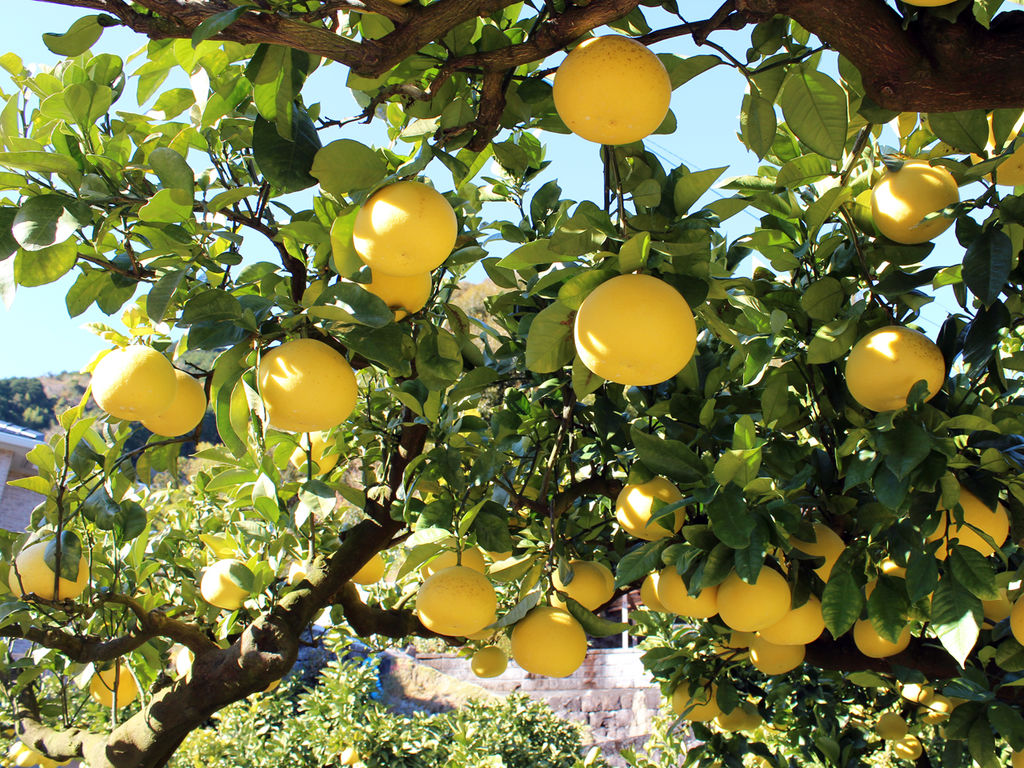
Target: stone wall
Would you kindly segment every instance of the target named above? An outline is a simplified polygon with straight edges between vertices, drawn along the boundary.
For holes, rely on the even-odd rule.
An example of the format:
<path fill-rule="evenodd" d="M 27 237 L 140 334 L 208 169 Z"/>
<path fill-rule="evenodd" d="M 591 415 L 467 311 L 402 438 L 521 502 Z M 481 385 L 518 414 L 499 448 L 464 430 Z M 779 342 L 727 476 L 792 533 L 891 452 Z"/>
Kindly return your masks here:
<path fill-rule="evenodd" d="M 9 481 L 29 476 L 14 467 L 15 454 L 11 451 L 0 449 L 0 528 L 15 531 L 23 531 L 28 527 L 32 510 L 43 500 L 40 495 L 24 489 L 8 485 Z"/>

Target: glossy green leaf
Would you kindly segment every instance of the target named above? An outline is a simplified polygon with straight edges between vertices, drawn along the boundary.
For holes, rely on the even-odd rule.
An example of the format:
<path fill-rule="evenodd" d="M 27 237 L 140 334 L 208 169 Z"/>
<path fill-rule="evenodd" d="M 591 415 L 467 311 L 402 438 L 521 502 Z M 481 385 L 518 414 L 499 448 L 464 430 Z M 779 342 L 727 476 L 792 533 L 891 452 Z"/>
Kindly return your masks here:
<path fill-rule="evenodd" d="M 256 118 L 253 130 L 253 152 L 254 158 L 263 176 L 281 192 L 294 192 L 313 186 L 317 182 L 310 174 L 314 159 L 321 146 L 315 127 L 306 113 L 296 109 L 293 121 L 292 141 L 281 138 L 274 124 L 261 117 Z"/>
<path fill-rule="evenodd" d="M 969 243 L 963 258 L 962 279 L 974 295 L 987 306 L 991 306 L 1006 287 L 1013 264 L 1013 248 L 1010 238 L 1001 230 L 986 226 L 976 238 Z"/>
<path fill-rule="evenodd" d="M 42 35 L 43 44 L 52 52 L 58 55 L 68 57 L 78 56 L 90 48 L 98 40 L 102 33 L 104 27 L 99 23 L 101 18 L 112 18 L 99 15 L 83 16 L 76 20 L 65 33 L 47 33 Z"/>
<path fill-rule="evenodd" d="M 374 187 L 384 179 L 388 171 L 386 164 L 376 151 L 359 142 L 347 139 L 339 139 L 323 147 L 316 153 L 310 173 L 318 180 L 322 189 L 330 194 L 340 197 L 356 190 L 362 190 Z"/>
<path fill-rule="evenodd" d="M 57 556 L 58 540 L 60 550 L 59 573 L 60 577 L 72 582 L 76 582 L 78 578 L 82 556 L 82 545 L 78 535 L 70 531 L 62 531 L 59 537 L 55 537 L 47 543 L 44 552 L 44 561 L 51 570 L 56 572 L 58 564 Z"/>
<path fill-rule="evenodd" d="M 77 244 L 72 238 L 61 243 L 37 250 L 19 250 L 13 261 L 13 276 L 16 283 L 27 287 L 43 285 L 54 282 L 68 272 L 75 266 L 78 256 Z M 0 263 L 10 263 L 10 259 Z"/>
<path fill-rule="evenodd" d="M 838 160 L 842 158 L 846 143 L 848 122 L 847 93 L 830 77 L 805 63 L 790 69 L 779 99 L 786 123 L 799 139 L 811 149 L 827 158 Z"/>
<path fill-rule="evenodd" d="M 542 309 L 535 317 L 530 326 L 526 347 L 526 368 L 537 373 L 546 373 L 557 371 L 572 360 L 575 350 L 573 339 L 573 311 L 566 306 L 557 301 Z"/>
<path fill-rule="evenodd" d="M 75 230 L 87 224 L 91 218 L 89 210 L 70 198 L 59 194 L 45 194 L 30 198 L 22 204 L 13 220 L 11 231 L 15 239 L 22 248 L 28 251 L 38 251 L 67 240 L 74 234 Z"/>

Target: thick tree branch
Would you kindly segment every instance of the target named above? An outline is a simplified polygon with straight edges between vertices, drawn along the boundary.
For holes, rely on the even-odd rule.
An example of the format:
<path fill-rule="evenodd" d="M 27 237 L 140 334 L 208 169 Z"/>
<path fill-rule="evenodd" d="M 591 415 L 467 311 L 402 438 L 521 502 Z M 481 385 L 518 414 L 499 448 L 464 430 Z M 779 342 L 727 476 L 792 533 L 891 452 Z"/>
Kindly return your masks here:
<path fill-rule="evenodd" d="M 397 638 L 411 636 L 440 637 L 423 626 L 415 612 L 408 609 L 384 609 L 368 605 L 362 601 L 354 584 L 346 582 L 335 596 L 335 602 L 342 606 L 346 619 L 354 631 L 361 637 L 376 635 Z"/>

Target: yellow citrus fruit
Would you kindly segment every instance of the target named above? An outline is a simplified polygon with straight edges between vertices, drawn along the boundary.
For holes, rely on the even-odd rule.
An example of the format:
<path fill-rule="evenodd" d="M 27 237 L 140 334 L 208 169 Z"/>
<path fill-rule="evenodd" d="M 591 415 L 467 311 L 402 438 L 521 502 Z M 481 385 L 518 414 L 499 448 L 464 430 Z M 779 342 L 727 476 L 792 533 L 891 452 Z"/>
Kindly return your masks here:
<path fill-rule="evenodd" d="M 354 583 L 362 585 L 370 585 L 379 581 L 384 576 L 386 569 L 386 564 L 382 555 L 378 551 L 349 579 Z"/>
<path fill-rule="evenodd" d="M 854 624 L 853 633 L 855 645 L 863 655 L 873 658 L 883 658 L 900 653 L 908 647 L 911 638 L 909 625 L 903 629 L 896 644 L 880 636 L 869 620 L 859 620 Z"/>
<path fill-rule="evenodd" d="M 355 219 L 353 231 L 353 245 L 361 260 L 378 276 L 382 274 L 407 277 L 429 272 L 443 263 L 454 247 L 457 235 L 457 219 L 454 211 L 444 196 L 425 184 L 417 181 L 402 181 L 388 185 L 373 193 L 360 209 Z"/>
<path fill-rule="evenodd" d="M 948 719 L 956 704 L 952 699 L 940 694 L 935 694 L 932 698 L 923 703 L 922 709 L 919 717 L 924 723 L 935 725 L 943 722 Z"/>
<path fill-rule="evenodd" d="M 297 447 L 289 459 L 290 463 L 300 471 L 306 471 L 308 460 L 312 458 L 314 475 L 326 475 L 336 466 L 341 454 L 337 452 L 332 453 L 325 456 L 325 452 L 336 445 L 336 441 L 327 439 L 323 432 L 312 432 L 310 436 L 310 448 L 308 457 L 304 444 Z"/>
<path fill-rule="evenodd" d="M 1024 184 L 1024 145 L 1021 145 L 997 166 L 995 173 L 995 182 L 1001 185 L 1014 186 Z M 989 157 L 994 156 L 996 151 L 993 122 L 993 116 L 991 112 L 987 117 L 989 129 L 986 151 Z M 1024 125 L 1024 115 L 1017 121 L 1006 140 L 1008 144 L 1015 139 Z M 980 156 L 972 154 L 971 159 L 974 164 L 983 161 Z"/>
<path fill-rule="evenodd" d="M 845 548 L 845 543 L 837 533 L 821 523 L 817 523 L 813 526 L 815 541 L 804 541 L 791 536 L 790 542 L 793 547 L 802 552 L 813 556 L 824 558 L 824 563 L 815 569 L 815 573 L 824 581 L 828 581 L 833 567 Z"/>
<path fill-rule="evenodd" d="M 906 736 L 908 732 L 908 725 L 904 719 L 894 712 L 886 712 L 881 715 L 876 722 L 874 728 L 876 734 L 881 738 L 888 741 L 894 741 L 899 740 Z"/>
<path fill-rule="evenodd" d="M 871 189 L 866 189 L 856 195 L 853 200 L 846 204 L 846 207 L 849 212 L 854 223 L 863 233 L 873 237 L 877 237 L 879 233 L 874 224 L 871 212 Z"/>
<path fill-rule="evenodd" d="M 102 358 L 93 371 L 91 383 L 93 397 L 101 409 L 112 416 L 127 420 L 140 420 L 158 416 L 171 406 L 177 386 L 175 370 L 168 359 L 154 349 L 146 346 L 136 345 L 113 350 Z"/>
<path fill-rule="evenodd" d="M 490 641 L 500 629 L 490 627 L 497 621 L 497 614 L 495 613 L 490 619 L 483 629 L 477 632 L 464 635 L 468 640 L 481 641 Z"/>
<path fill-rule="evenodd" d="M 343 749 L 339 755 L 338 762 L 342 765 L 356 765 L 361 759 L 359 752 L 354 747 L 347 747 Z M 398 4 L 405 4 L 403 3 L 395 3 Z"/>
<path fill-rule="evenodd" d="M 755 730 L 763 723 L 763 719 L 754 705 L 749 702 L 742 702 L 730 712 L 720 714 L 716 719 L 716 723 L 721 729 L 729 732 L 748 731 Z"/>
<path fill-rule="evenodd" d="M 825 626 L 820 600 L 814 596 L 810 596 L 804 604 L 797 608 L 791 609 L 779 622 L 759 631 L 758 635 L 765 640 L 776 645 L 806 645 L 817 639 L 824 630 Z"/>
<path fill-rule="evenodd" d="M 767 628 L 777 623 L 789 612 L 791 605 L 791 595 L 787 582 L 779 573 L 768 567 L 763 567 L 754 583 L 750 584 L 743 581 L 736 572 L 732 572 L 718 588 L 718 612 L 724 623 L 734 630 L 752 632 Z"/>
<path fill-rule="evenodd" d="M 707 722 L 723 714 L 716 701 L 717 687 L 713 684 L 707 684 L 692 686 L 684 682 L 673 691 L 671 703 L 673 712 L 677 715 L 683 715 L 689 722 Z"/>
<path fill-rule="evenodd" d="M 377 296 L 394 311 L 396 321 L 416 312 L 425 306 L 432 292 L 431 272 L 416 273 L 408 276 L 395 276 L 378 272 L 373 274 L 370 283 L 362 286 L 368 291 Z"/>
<path fill-rule="evenodd" d="M 697 330 L 691 309 L 681 294 L 666 282 L 650 275 L 624 274 L 612 278 L 601 284 L 585 298 L 576 315 L 574 327 L 575 347 L 581 361 L 589 370 L 605 379 L 628 386 L 654 385 L 672 378 L 688 364 L 695 350 Z"/>
<path fill-rule="evenodd" d="M 1017 642 L 1024 646 L 1024 595 L 1016 600 L 1011 609 L 1009 617 L 1010 628 L 1013 635 Z"/>
<path fill-rule="evenodd" d="M 921 7 L 936 7 L 951 4 L 957 0 L 905 0 L 906 4 Z"/>
<path fill-rule="evenodd" d="M 1009 617 L 1011 613 L 1013 604 L 1010 600 L 1006 589 L 1000 589 L 998 598 L 994 600 L 982 600 L 984 616 L 994 624 Z"/>
<path fill-rule="evenodd" d="M 471 659 L 471 667 L 474 674 L 480 678 L 492 678 L 503 674 L 507 667 L 508 658 L 506 654 L 499 646 L 489 645 L 475 652 Z"/>
<path fill-rule="evenodd" d="M 169 407 L 160 414 L 141 418 L 143 426 L 155 434 L 166 437 L 176 437 L 191 432 L 200 424 L 206 411 L 207 401 L 203 386 L 198 380 L 179 370 L 174 370 L 177 386 Z"/>
<path fill-rule="evenodd" d="M 553 573 L 552 582 L 556 589 L 566 594 L 592 612 L 612 599 L 614 592 L 614 578 L 608 568 L 599 562 L 574 559 L 569 562 L 573 575 L 567 584 L 563 583 L 557 570 Z M 552 603 L 559 607 L 566 607 L 556 594 L 552 599 Z"/>
<path fill-rule="evenodd" d="M 660 59 L 645 46 L 629 38 L 613 35 L 588 39 L 571 51 L 560 65 L 554 78 L 553 97 L 558 114 L 569 129 L 586 140 L 605 145 L 625 144 L 641 140 L 659 128 L 668 111 L 671 94 L 670 78 Z"/>
<path fill-rule="evenodd" d="M 650 541 L 657 540 L 671 535 L 682 527 L 685 515 L 683 509 L 677 509 L 674 513 L 673 531 L 669 531 L 659 522 L 652 522 L 652 516 L 657 508 L 678 501 L 683 498 L 676 486 L 663 477 L 656 477 L 646 483 L 638 484 L 626 484 L 617 496 L 616 503 L 616 520 L 622 528 L 634 537 Z"/>
<path fill-rule="evenodd" d="M 879 569 L 883 574 L 899 578 L 906 578 L 906 568 L 899 566 L 895 561 L 890 558 L 885 558 L 879 565 Z"/>
<path fill-rule="evenodd" d="M 935 696 L 934 691 L 931 687 L 914 683 L 910 683 L 902 686 L 900 691 L 901 697 L 915 703 L 922 704 L 927 704 Z"/>
<path fill-rule="evenodd" d="M 456 565 L 460 565 L 474 570 L 482 574 L 486 572 L 486 565 L 483 554 L 478 547 L 467 547 L 461 551 L 461 562 L 459 562 L 460 555 L 454 550 L 443 551 L 430 561 L 420 568 L 421 577 L 425 579 L 437 572 Z M 450 544 L 455 545 L 454 540 Z"/>
<path fill-rule="evenodd" d="M 19 597 L 32 594 L 46 600 L 65 600 L 77 598 L 85 589 L 89 582 L 89 571 L 85 558 L 79 558 L 77 578 L 74 582 L 60 577 L 55 596 L 54 571 L 45 561 L 45 553 L 49 542 L 38 542 L 23 549 L 17 556 L 8 573 L 8 583 L 13 593 Z M 62 555 L 61 570 L 66 572 L 63 560 L 66 555 Z"/>
<path fill-rule="evenodd" d="M 180 679 L 188 676 L 191 670 L 194 658 L 194 655 L 189 648 L 182 646 L 176 650 L 172 656 L 172 663 L 176 673 Z"/>
<path fill-rule="evenodd" d="M 904 244 L 916 244 L 928 242 L 943 232 L 953 223 L 953 219 L 940 216 L 925 222 L 924 217 L 959 202 L 957 183 L 945 168 L 930 166 L 926 161 L 906 161 L 898 172 L 887 171 L 872 189 L 871 208 L 874 224 L 883 235 L 896 242 Z"/>
<path fill-rule="evenodd" d="M 986 556 L 993 554 L 995 550 L 978 532 L 978 529 L 989 536 L 1000 547 L 1009 535 L 1009 521 L 1007 513 L 1002 504 L 997 502 L 995 510 L 988 507 L 979 499 L 961 485 L 958 502 L 963 510 L 964 525 L 956 523 L 953 515 L 947 510 L 941 518 L 938 526 L 927 538 L 928 542 L 945 539 L 936 552 L 936 558 L 945 559 L 948 554 L 947 542 L 955 537 L 960 545 L 971 548 Z"/>
<path fill-rule="evenodd" d="M 521 620 L 515 624 L 511 634 L 511 645 L 512 655 L 518 665 L 528 672 L 553 677 L 566 677 L 578 669 L 585 659 L 587 650 L 587 637 L 582 627 L 566 610 L 549 606 L 538 606 L 532 610 Z"/>
<path fill-rule="evenodd" d="M 1024 768 L 1024 751 L 1014 751 L 1011 755 L 1011 768 Z"/>
<path fill-rule="evenodd" d="M 659 572 L 656 589 L 657 598 L 668 611 L 684 617 L 695 618 L 710 618 L 718 613 L 718 586 L 703 588 L 696 597 L 692 597 L 688 594 L 687 587 L 675 567 L 666 567 Z"/>
<path fill-rule="evenodd" d="M 771 675 L 783 674 L 794 669 L 803 662 L 805 655 L 805 645 L 777 645 L 764 640 L 761 636 L 756 636 L 750 646 L 750 657 L 752 665 L 764 674 Z"/>
<path fill-rule="evenodd" d="M 213 606 L 227 610 L 238 610 L 249 596 L 252 583 L 252 574 L 244 563 L 236 559 L 224 559 L 216 562 L 205 570 L 200 585 L 200 592 L 204 600 Z"/>
<path fill-rule="evenodd" d="M 854 345 L 846 363 L 846 380 L 851 395 L 863 407 L 878 412 L 896 410 L 906 406 L 909 393 L 918 380 L 927 381 L 926 402 L 939 392 L 945 380 L 945 363 L 941 352 L 937 346 L 921 333 L 901 326 L 888 326 L 873 331 L 863 337 Z"/>
<path fill-rule="evenodd" d="M 921 756 L 923 749 L 920 740 L 914 735 L 910 734 L 897 741 L 893 742 L 892 749 L 896 756 L 902 759 L 910 761 L 915 761 Z"/>
<path fill-rule="evenodd" d="M 269 426 L 281 430 L 297 432 L 311 432 L 327 430 L 342 423 L 354 409 L 357 396 L 356 380 L 353 370 L 345 358 L 325 343 L 312 339 L 301 338 L 289 341 L 267 352 L 260 361 L 258 375 L 260 393 L 267 409 Z"/>
<path fill-rule="evenodd" d="M 416 609 L 422 623 L 429 629 L 439 634 L 451 636 L 462 636 L 478 632 L 492 622 L 497 606 L 497 599 L 492 585 L 482 573 L 464 566 L 453 566 L 436 572 L 424 581 L 417 594 Z"/>
<path fill-rule="evenodd" d="M 90 695 L 104 707 L 115 706 L 120 709 L 135 700 L 138 694 L 138 685 L 126 665 L 119 663 L 107 669 L 97 671 L 93 676 L 90 682 Z"/>
<path fill-rule="evenodd" d="M 647 575 L 641 585 L 640 592 L 640 598 L 643 605 L 649 610 L 661 613 L 669 612 L 668 610 L 660 601 L 657 596 L 657 585 L 659 580 L 660 574 L 656 572 Z"/>

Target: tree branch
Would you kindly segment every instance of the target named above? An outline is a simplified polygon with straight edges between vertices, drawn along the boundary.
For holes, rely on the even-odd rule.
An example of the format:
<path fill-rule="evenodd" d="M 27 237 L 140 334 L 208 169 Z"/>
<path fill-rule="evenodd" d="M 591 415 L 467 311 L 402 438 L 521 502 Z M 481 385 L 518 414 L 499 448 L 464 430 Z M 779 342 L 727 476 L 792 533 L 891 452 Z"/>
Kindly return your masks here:
<path fill-rule="evenodd" d="M 422 624 L 414 611 L 406 609 L 384 609 L 368 605 L 362 601 L 354 584 L 346 581 L 335 597 L 335 602 L 340 605 L 350 626 L 360 637 L 367 637 L 371 635 L 379 635 L 394 638 L 411 636 L 430 637 L 442 637 L 429 630 Z"/>

